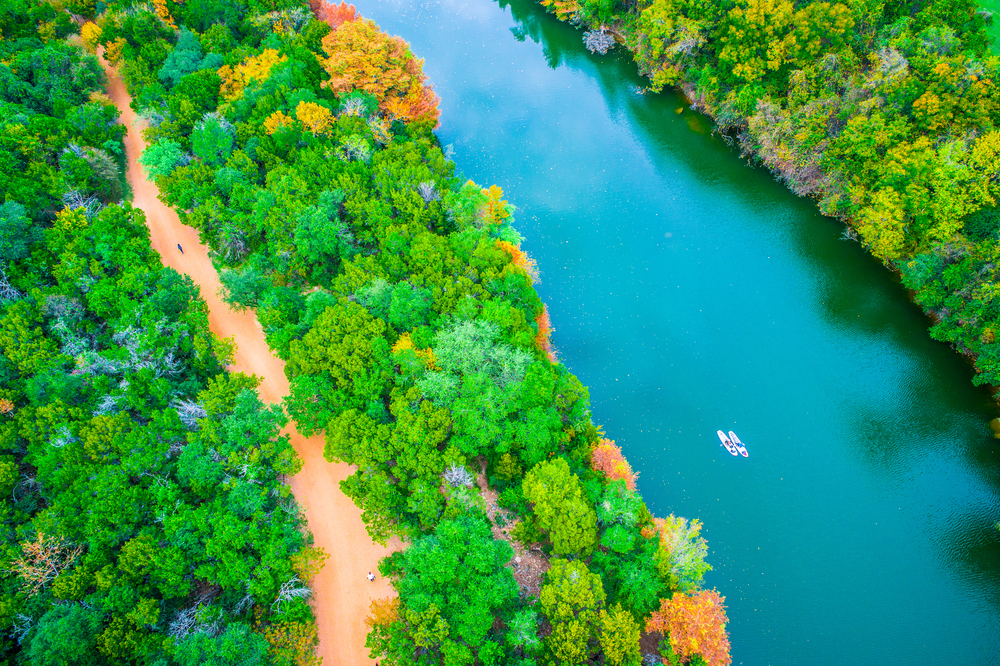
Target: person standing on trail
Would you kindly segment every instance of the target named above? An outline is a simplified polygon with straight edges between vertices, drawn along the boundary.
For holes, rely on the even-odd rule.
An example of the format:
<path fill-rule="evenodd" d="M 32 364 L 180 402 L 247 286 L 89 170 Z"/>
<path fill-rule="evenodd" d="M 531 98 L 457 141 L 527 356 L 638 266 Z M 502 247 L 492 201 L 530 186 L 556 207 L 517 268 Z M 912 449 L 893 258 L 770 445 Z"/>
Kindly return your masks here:
<path fill-rule="evenodd" d="M 180 243 L 178 243 L 177 246 L 177 248 L 183 256 L 184 252 L 183 249 Z"/>
<path fill-rule="evenodd" d="M 367 577 L 370 582 L 374 582 L 375 580 L 375 575 L 371 572 L 370 571 L 367 575 Z"/>

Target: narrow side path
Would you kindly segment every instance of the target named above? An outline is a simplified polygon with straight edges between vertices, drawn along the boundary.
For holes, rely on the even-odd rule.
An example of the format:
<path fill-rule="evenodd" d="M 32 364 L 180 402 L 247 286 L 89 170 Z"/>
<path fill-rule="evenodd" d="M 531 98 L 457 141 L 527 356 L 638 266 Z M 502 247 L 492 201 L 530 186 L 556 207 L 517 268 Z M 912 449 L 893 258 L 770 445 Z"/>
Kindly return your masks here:
<path fill-rule="evenodd" d="M 304 438 L 290 424 L 285 431 L 304 462 L 303 470 L 289 481 L 295 496 L 304 509 L 316 546 L 322 547 L 330 556 L 324 569 L 313 581 L 313 604 L 318 622 L 319 652 L 325 666 L 356 665 L 370 662 L 364 645 L 367 629 L 364 624 L 371 599 L 387 596 L 393 592 L 384 578 L 372 583 L 365 578 L 369 571 L 376 572 L 378 560 L 400 544 L 393 542 L 388 549 L 372 543 L 362 523 L 359 509 L 339 490 L 339 482 L 353 471 L 347 464 L 330 464 L 323 457 L 323 437 Z M 197 231 L 181 223 L 176 213 L 158 199 L 158 188 L 146 176 L 137 160 L 145 145 L 138 128 L 137 117 L 130 107 L 131 99 L 119 74 L 102 57 L 101 61 L 108 76 L 107 92 L 121 113 L 121 120 L 128 130 L 125 142 L 128 161 L 128 179 L 133 191 L 133 205 L 144 210 L 153 248 L 159 253 L 163 264 L 190 276 L 200 289 L 202 297 L 208 305 L 210 329 L 221 337 L 234 337 L 237 347 L 233 369 L 260 377 L 259 395 L 264 402 L 277 403 L 290 392 L 284 370 L 284 362 L 273 355 L 266 344 L 263 332 L 253 312 L 235 313 L 218 295 L 220 284 L 206 247 L 200 244 Z M 184 248 L 183 255 L 176 247 L 178 243 Z"/>

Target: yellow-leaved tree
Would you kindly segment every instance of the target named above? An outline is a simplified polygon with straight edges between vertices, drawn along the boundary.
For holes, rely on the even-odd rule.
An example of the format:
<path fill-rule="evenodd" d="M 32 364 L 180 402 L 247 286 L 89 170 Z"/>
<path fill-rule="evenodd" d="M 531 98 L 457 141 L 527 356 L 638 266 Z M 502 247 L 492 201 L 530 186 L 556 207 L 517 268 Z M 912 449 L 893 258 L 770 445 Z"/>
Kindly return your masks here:
<path fill-rule="evenodd" d="M 256 56 L 250 56 L 234 67 L 226 65 L 219 69 L 218 73 L 222 81 L 220 92 L 225 99 L 232 100 L 239 98 L 242 94 L 244 88 L 252 79 L 260 82 L 266 80 L 275 64 L 286 61 L 286 56 L 280 56 L 276 49 L 266 49 Z"/>
<path fill-rule="evenodd" d="M 372 94 L 379 100 L 379 110 L 392 117 L 407 122 L 416 120 L 431 121 L 436 125 L 440 114 L 438 107 L 439 98 L 425 82 L 426 78 L 422 71 L 423 61 L 414 57 L 404 39 L 386 34 L 371 20 L 361 19 L 344 23 L 323 39 L 323 47 L 328 56 L 321 64 L 332 77 L 328 84 L 334 92 L 343 93 L 359 90 Z"/>
<path fill-rule="evenodd" d="M 892 261 L 901 258 L 905 243 L 905 232 L 907 224 L 903 196 L 891 187 L 883 187 L 873 194 L 869 205 L 864 207 L 857 218 L 856 227 L 859 234 L 872 253 L 884 261 Z"/>

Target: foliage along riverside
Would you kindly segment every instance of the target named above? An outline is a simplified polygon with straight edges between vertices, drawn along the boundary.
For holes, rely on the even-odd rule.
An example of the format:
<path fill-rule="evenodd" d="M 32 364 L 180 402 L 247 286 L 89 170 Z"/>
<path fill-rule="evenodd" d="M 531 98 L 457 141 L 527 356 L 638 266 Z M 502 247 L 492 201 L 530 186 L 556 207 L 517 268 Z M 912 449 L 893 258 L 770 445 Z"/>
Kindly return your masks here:
<path fill-rule="evenodd" d="M 142 211 L 120 202 L 125 191 L 123 133 L 116 108 L 102 91 L 104 74 L 96 58 L 72 43 L 76 24 L 49 3 L 8 0 L 0 11 L 0 400 L 0 476 L 2 547 L 0 551 L 0 661 L 5 664 L 61 665 L 120 664 L 315 664 L 316 633 L 306 583 L 323 559 L 310 545 L 302 514 L 283 479 L 302 466 L 286 437 L 277 434 L 287 419 L 279 406 L 264 407 L 257 398 L 255 378 L 225 371 L 233 349 L 208 331 L 207 309 L 191 279 L 163 266 L 150 245 Z"/>
<path fill-rule="evenodd" d="M 635 489 L 635 475 L 617 447 L 591 422 L 587 390 L 553 355 L 547 314 L 531 283 L 537 274 L 513 226 L 513 209 L 498 186 L 484 188 L 458 177 L 432 132 L 438 121 L 437 99 L 405 41 L 384 33 L 350 6 L 282 0 L 235 2 L 158 0 L 151 4 L 114 2 L 82 30 L 84 41 L 116 64 L 148 124 L 142 164 L 156 180 L 164 200 L 210 244 L 230 304 L 255 310 L 271 346 L 285 361 L 292 390 L 284 405 L 304 435 L 324 432 L 326 459 L 356 466 L 341 488 L 359 506 L 370 536 L 378 542 L 401 536 L 409 545 L 380 564 L 399 594 L 372 605 L 368 643 L 374 657 L 387 664 L 637 664 L 641 662 L 730 664 L 724 600 L 716 591 L 700 589 L 707 550 L 698 520 L 653 519 Z"/>
<path fill-rule="evenodd" d="M 930 334 L 975 358 L 976 383 L 1000 387 L 1000 102 L 1000 58 L 989 54 L 991 16 L 973 0 L 847 0 L 843 2 L 770 0 L 540 0 L 557 18 L 589 27 L 588 43 L 608 48 L 601 35 L 616 35 L 627 47 L 656 92 L 667 86 L 679 86 L 695 107 L 714 117 L 719 127 L 776 174 L 795 194 L 817 198 L 821 212 L 850 221 L 845 236 L 859 239 L 878 259 L 901 272 L 904 284 L 935 322 Z"/>

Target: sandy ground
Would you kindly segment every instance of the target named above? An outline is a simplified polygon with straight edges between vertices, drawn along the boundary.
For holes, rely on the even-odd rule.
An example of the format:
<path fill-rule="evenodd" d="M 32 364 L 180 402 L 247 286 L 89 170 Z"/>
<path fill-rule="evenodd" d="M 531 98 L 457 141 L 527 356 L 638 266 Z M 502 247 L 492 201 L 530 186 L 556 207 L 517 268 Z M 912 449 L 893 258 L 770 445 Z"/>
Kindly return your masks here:
<path fill-rule="evenodd" d="M 371 599 L 388 596 L 393 593 L 388 583 L 380 577 L 373 584 L 365 578 L 369 571 L 377 573 L 377 563 L 389 550 L 371 542 L 362 523 L 359 510 L 339 489 L 339 482 L 352 472 L 347 464 L 330 464 L 322 457 L 323 441 L 321 436 L 304 438 L 290 425 L 286 430 L 294 447 L 304 462 L 304 468 L 290 482 L 294 494 L 303 507 L 316 545 L 323 548 L 330 556 L 324 569 L 313 581 L 313 602 L 318 622 L 319 652 L 326 666 L 348 665 L 370 663 L 364 643 L 367 630 L 364 624 Z M 134 193 L 133 205 L 145 211 L 153 249 L 159 253 L 164 264 L 190 276 L 200 288 L 202 296 L 208 305 L 211 330 L 221 337 L 233 337 L 237 345 L 234 369 L 263 378 L 258 392 L 264 402 L 277 403 L 290 392 L 283 362 L 271 354 L 258 321 L 252 312 L 234 312 L 218 295 L 220 284 L 206 247 L 200 244 L 196 230 L 182 224 L 174 211 L 159 201 L 157 188 L 145 175 L 136 160 L 145 146 L 122 79 L 102 60 L 108 75 L 108 94 L 122 113 L 121 120 L 129 130 L 125 142 L 128 158 L 128 178 Z M 176 248 L 179 243 L 183 248 L 183 254 Z"/>

